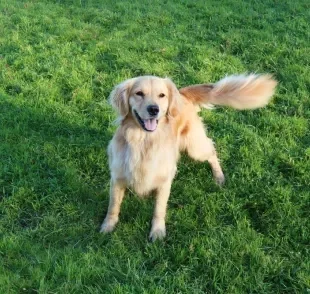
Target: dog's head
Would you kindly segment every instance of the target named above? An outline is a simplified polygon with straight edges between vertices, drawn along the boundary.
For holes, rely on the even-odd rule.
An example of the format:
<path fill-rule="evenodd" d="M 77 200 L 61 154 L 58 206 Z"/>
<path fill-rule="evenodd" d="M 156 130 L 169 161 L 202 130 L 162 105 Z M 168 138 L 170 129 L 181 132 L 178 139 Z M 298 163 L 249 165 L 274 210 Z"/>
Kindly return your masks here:
<path fill-rule="evenodd" d="M 122 120 L 129 115 L 133 117 L 138 125 L 145 131 L 152 132 L 156 130 L 159 121 L 165 117 L 175 117 L 179 111 L 181 102 L 180 94 L 174 83 L 169 79 L 164 79 L 152 76 L 143 76 L 127 80 L 115 87 L 110 96 L 110 101 L 113 107 L 117 109 Z"/>

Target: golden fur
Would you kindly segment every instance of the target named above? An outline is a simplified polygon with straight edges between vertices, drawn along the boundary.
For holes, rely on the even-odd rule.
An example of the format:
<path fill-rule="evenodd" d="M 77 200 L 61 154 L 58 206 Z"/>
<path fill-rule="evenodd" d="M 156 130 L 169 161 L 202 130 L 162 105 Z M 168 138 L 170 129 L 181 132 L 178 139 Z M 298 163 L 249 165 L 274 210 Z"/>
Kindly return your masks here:
<path fill-rule="evenodd" d="M 198 161 L 208 161 L 211 166 L 215 181 L 221 185 L 224 181 L 224 176 L 212 140 L 206 136 L 204 126 L 198 114 L 200 107 L 209 104 L 225 105 L 238 109 L 251 109 L 266 106 L 274 92 L 277 83 L 268 75 L 251 75 L 229 76 L 214 84 L 206 84 L 189 86 L 178 90 L 174 83 L 170 80 L 151 76 L 146 76 L 130 79 L 115 87 L 110 96 L 111 105 L 118 111 L 120 125 L 108 147 L 109 163 L 111 173 L 110 202 L 106 217 L 101 227 L 101 232 L 109 232 L 113 230 L 118 221 L 121 203 L 127 186 L 141 196 L 155 192 L 156 200 L 150 235 L 150 239 L 153 241 L 166 235 L 165 222 L 166 211 L 171 185 L 177 169 L 177 163 L 181 151 L 187 152 L 189 156 Z"/>

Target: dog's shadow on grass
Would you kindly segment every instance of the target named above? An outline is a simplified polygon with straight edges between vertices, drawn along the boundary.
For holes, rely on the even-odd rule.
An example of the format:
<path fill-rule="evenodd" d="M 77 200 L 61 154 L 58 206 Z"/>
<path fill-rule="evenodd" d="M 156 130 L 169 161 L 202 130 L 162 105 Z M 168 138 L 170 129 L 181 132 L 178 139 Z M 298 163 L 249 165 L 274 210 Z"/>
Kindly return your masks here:
<path fill-rule="evenodd" d="M 16 97 L 1 95 L 0 100 L 0 141 L 0 158 L 2 165 L 0 172 L 0 181 L 1 187 L 0 198 L 8 228 L 14 230 L 32 230 L 63 231 L 64 235 L 71 235 L 65 227 L 72 227 L 72 235 L 75 235 L 74 231 L 99 229 L 99 224 L 107 207 L 108 202 L 109 172 L 106 151 L 107 145 L 113 134 L 113 130 L 108 119 L 102 119 L 102 126 L 92 126 L 93 120 L 85 118 L 80 114 L 66 113 L 48 105 L 37 106 L 33 103 L 28 103 Z M 60 233 L 46 239 L 56 242 L 63 237 Z M 72 114 L 77 117 L 72 119 Z"/>

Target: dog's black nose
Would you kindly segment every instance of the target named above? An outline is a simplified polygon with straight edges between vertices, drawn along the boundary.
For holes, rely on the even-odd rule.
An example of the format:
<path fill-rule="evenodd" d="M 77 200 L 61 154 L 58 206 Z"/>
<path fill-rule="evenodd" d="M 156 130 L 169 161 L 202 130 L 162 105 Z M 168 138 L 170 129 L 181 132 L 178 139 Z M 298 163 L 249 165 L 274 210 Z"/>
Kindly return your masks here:
<path fill-rule="evenodd" d="M 159 113 L 159 109 L 158 105 L 149 105 L 147 108 L 148 113 L 153 116 L 157 115 Z"/>

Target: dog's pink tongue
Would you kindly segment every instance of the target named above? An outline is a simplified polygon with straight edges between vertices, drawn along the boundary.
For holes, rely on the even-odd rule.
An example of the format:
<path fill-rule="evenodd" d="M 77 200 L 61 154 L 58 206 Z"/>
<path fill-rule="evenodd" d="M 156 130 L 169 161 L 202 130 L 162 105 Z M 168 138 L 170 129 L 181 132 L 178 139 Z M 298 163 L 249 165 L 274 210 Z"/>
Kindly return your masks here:
<path fill-rule="evenodd" d="M 144 119 L 143 122 L 144 120 L 144 125 L 147 130 L 149 131 L 153 131 L 155 130 L 157 126 L 157 122 L 156 119 Z"/>

